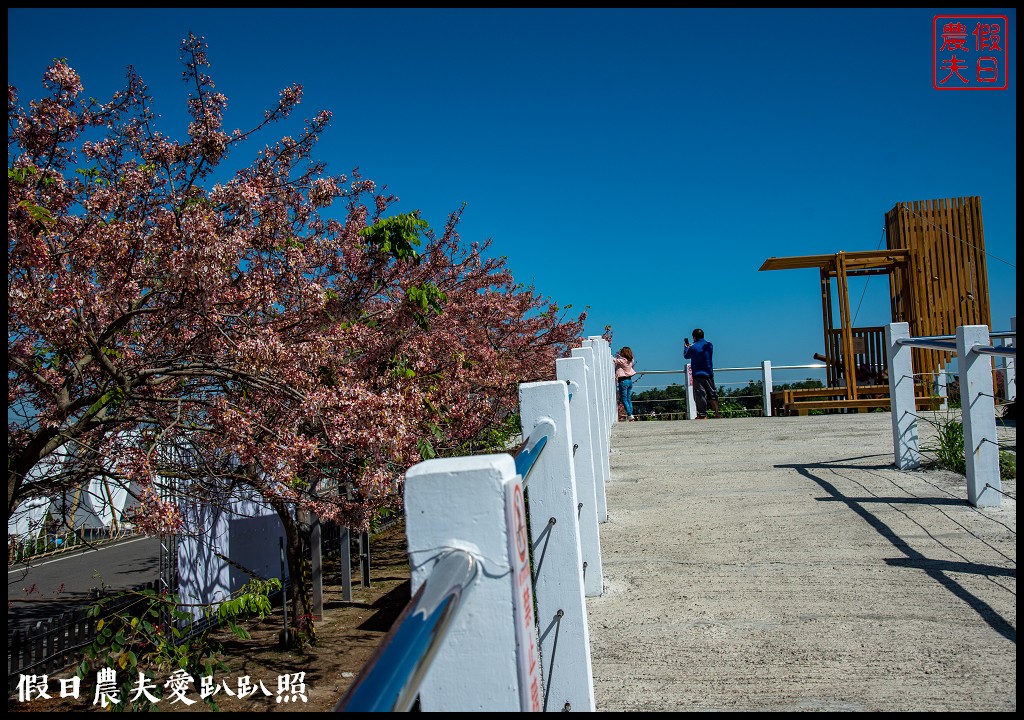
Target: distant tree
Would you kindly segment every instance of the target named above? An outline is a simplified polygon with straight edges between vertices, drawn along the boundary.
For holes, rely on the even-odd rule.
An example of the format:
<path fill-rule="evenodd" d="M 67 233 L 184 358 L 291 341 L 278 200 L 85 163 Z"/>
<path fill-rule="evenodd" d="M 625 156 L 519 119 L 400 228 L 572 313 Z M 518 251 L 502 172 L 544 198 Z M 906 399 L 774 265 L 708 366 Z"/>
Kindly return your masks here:
<path fill-rule="evenodd" d="M 61 60 L 44 73 L 45 97 L 24 107 L 9 84 L 8 220 L 9 428 L 8 516 L 27 498 L 58 495 L 92 477 L 107 476 L 139 490 L 138 528 L 156 534 L 180 529 L 180 508 L 166 491 L 201 502 L 245 489 L 257 491 L 285 523 L 291 577 L 296 577 L 311 518 L 332 519 L 364 530 L 379 513 L 401 507 L 400 479 L 408 465 L 469 443 L 515 411 L 518 381 L 554 379 L 554 360 L 580 344 L 583 320 L 513 280 L 503 259 L 486 259 L 487 243 L 464 248 L 456 231 L 462 210 L 452 213 L 438 238 L 416 212 L 386 217 L 397 198 L 359 174 L 330 175 L 312 153 L 331 116 L 318 112 L 299 132 L 264 147 L 252 162 L 227 175 L 223 166 L 230 154 L 269 125 L 289 117 L 301 99 L 301 86 L 287 88 L 261 122 L 248 131 L 223 131 L 224 96 L 214 91 L 203 40 L 191 35 L 181 45 L 191 122 L 185 142 L 172 141 L 156 129 L 152 100 L 142 80 L 129 68 L 126 87 L 105 104 L 84 96 L 80 77 Z M 32 472 L 60 455 L 67 457 L 59 472 Z"/>
<path fill-rule="evenodd" d="M 661 389 L 657 388 L 640 392 L 633 396 L 634 414 L 640 417 L 663 418 L 671 416 L 678 416 L 686 412 L 686 391 L 685 386 L 675 383 Z"/>
<path fill-rule="evenodd" d="M 748 381 L 747 386 L 740 388 L 727 388 L 723 386 L 718 388 L 720 403 L 720 407 L 724 407 L 726 403 L 742 412 L 749 414 L 758 414 L 763 413 L 763 381 Z"/>
<path fill-rule="evenodd" d="M 686 413 L 686 387 L 680 384 L 673 384 L 665 388 L 647 390 L 633 395 L 635 415 L 646 417 L 661 418 L 676 417 Z M 748 381 L 747 386 L 740 388 L 728 388 L 723 385 L 718 387 L 720 409 L 724 415 L 727 411 L 732 416 L 763 413 L 763 381 Z M 773 385 L 774 390 L 813 388 L 820 388 L 824 385 L 818 380 L 808 378 L 803 381 Z"/>
<path fill-rule="evenodd" d="M 820 380 L 809 378 L 803 381 L 799 381 L 792 383 L 785 383 L 775 386 L 776 389 L 817 389 L 826 387 Z"/>

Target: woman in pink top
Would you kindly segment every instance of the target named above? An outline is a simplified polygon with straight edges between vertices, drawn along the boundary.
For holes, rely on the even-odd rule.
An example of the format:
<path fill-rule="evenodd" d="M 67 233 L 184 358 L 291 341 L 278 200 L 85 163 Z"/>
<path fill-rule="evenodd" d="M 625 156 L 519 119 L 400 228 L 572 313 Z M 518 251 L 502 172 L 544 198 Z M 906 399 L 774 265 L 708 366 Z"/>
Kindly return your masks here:
<path fill-rule="evenodd" d="M 637 373 L 634 368 L 635 362 L 634 356 L 630 347 L 624 346 L 614 358 L 615 375 L 619 396 L 627 416 L 628 421 L 634 421 L 632 399 L 633 376 Z"/>

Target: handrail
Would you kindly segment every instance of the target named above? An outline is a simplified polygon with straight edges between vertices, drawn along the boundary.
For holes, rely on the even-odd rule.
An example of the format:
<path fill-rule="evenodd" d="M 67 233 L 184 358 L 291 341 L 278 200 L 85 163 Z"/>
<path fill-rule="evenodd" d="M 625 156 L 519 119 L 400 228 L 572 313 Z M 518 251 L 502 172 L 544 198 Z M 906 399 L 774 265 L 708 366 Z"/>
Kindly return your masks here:
<path fill-rule="evenodd" d="M 525 489 L 528 477 L 547 442 L 549 436 L 553 436 L 556 430 L 554 422 L 547 418 L 543 418 L 532 429 L 529 436 L 515 452 L 514 457 L 516 471 L 522 478 L 522 484 Z"/>
<path fill-rule="evenodd" d="M 464 550 L 452 549 L 441 556 L 356 679 L 333 709 L 337 712 L 401 712 L 410 710 L 418 694 L 420 685 L 458 610 L 463 596 L 469 589 L 477 574 L 478 565 L 474 557 Z"/>
<path fill-rule="evenodd" d="M 899 338 L 894 342 L 901 346 L 957 351 L 956 343 L 937 339 L 933 338 Z M 986 346 L 976 345 L 969 348 L 970 352 L 981 354 L 1010 357 L 1015 357 L 1017 349 L 1013 346 Z"/>
<path fill-rule="evenodd" d="M 801 369 L 823 369 L 827 367 L 824 363 L 811 363 L 813 364 L 795 365 L 771 365 L 772 370 Z M 669 374 L 686 374 L 686 368 L 678 370 L 638 370 L 635 374 L 639 376 L 646 375 Z M 715 368 L 715 373 L 733 371 L 760 371 L 764 368 L 760 366 L 754 366 L 750 367 L 735 367 Z"/>
<path fill-rule="evenodd" d="M 955 341 L 957 335 L 953 334 L 954 335 L 944 335 L 922 336 L 906 339 L 922 340 L 933 341 L 951 340 Z M 1016 338 L 1016 331 L 1012 330 L 1010 331 L 995 331 L 988 334 L 990 338 Z"/>
<path fill-rule="evenodd" d="M 955 352 L 957 348 L 956 342 L 951 342 L 940 338 L 945 336 L 936 336 L 929 338 L 924 337 L 916 338 L 911 337 L 895 339 L 897 345 L 910 347 L 943 350 Z"/>
<path fill-rule="evenodd" d="M 970 351 L 980 354 L 1009 357 L 1016 357 L 1016 347 L 1012 346 L 973 346 Z"/>

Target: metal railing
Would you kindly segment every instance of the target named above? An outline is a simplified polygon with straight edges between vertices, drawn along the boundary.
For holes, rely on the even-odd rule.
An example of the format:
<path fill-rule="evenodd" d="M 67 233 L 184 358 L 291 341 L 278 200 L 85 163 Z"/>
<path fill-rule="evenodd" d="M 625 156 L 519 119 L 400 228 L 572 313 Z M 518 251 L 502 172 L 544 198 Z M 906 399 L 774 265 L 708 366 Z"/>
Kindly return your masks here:
<path fill-rule="evenodd" d="M 528 478 L 539 457 L 547 443 L 549 436 L 553 436 L 556 430 L 554 423 L 550 419 L 544 418 L 534 427 L 527 438 L 514 453 L 516 471 L 521 476 L 523 486 L 526 487 Z"/>
<path fill-rule="evenodd" d="M 414 595 L 357 678 L 334 708 L 337 712 L 379 712 L 408 711 L 413 707 L 422 681 L 460 607 L 462 599 L 477 576 L 478 564 L 474 557 L 464 550 L 452 549 L 441 555 L 425 580 Z M 517 474 L 521 475 L 523 487 L 556 428 L 552 420 L 546 418 L 539 421 L 513 455 Z"/>
<path fill-rule="evenodd" d="M 975 507 L 998 507 L 1001 502 L 1001 488 L 994 391 L 991 360 L 979 361 L 978 356 L 999 356 L 1015 358 L 1016 348 L 1012 346 L 995 347 L 988 344 L 990 337 L 1015 337 L 1015 332 L 989 333 L 985 325 L 958 326 L 956 336 L 911 337 L 909 333 L 909 323 L 890 323 L 885 329 L 893 430 L 895 465 L 905 470 L 918 468 L 921 463 L 914 392 L 911 348 L 922 348 L 950 350 L 956 353 L 961 395 L 960 399 L 968 500 Z"/>
<path fill-rule="evenodd" d="M 762 413 L 767 417 L 772 415 L 771 396 L 774 387 L 772 373 L 781 370 L 798 370 L 802 369 L 823 370 L 828 366 L 823 363 L 802 364 L 794 365 L 773 365 L 768 361 L 764 361 L 760 366 L 715 368 L 715 374 L 734 372 L 757 372 L 761 373 L 762 393 Z M 650 375 L 681 374 L 685 377 L 683 386 L 687 391 L 683 398 L 668 400 L 664 402 L 677 402 L 682 401 L 686 403 L 685 417 L 692 419 L 696 416 L 696 406 L 690 390 L 690 386 L 688 370 L 684 368 L 679 370 L 647 370 L 637 371 L 635 378 Z M 633 399 L 635 403 L 645 404 L 659 401 Z M 721 382 L 715 384 L 725 386 Z M 634 389 L 639 386 L 634 385 Z"/>
<path fill-rule="evenodd" d="M 823 369 L 827 367 L 824 363 L 811 363 L 813 364 L 793 365 L 773 365 L 770 367 L 774 370 L 809 369 Z M 678 370 L 645 370 L 637 371 L 636 376 L 668 374 L 686 374 L 686 368 Z M 736 371 L 759 372 L 762 370 L 762 366 L 753 366 L 749 367 L 737 367 L 715 368 L 715 373 Z"/>
<path fill-rule="evenodd" d="M 466 551 L 454 549 L 448 551 L 439 558 L 425 582 L 419 588 L 381 643 L 358 677 L 334 708 L 338 712 L 378 712 L 407 711 L 412 708 L 418 694 L 420 684 L 456 615 L 464 596 L 470 589 L 478 571 L 478 562 Z"/>

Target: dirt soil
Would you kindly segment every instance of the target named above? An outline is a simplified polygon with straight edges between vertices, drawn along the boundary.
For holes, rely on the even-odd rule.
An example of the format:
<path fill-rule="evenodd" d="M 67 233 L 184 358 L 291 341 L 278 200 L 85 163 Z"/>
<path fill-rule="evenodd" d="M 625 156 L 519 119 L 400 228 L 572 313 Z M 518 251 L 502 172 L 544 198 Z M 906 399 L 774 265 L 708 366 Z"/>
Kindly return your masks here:
<path fill-rule="evenodd" d="M 237 690 L 239 678 L 248 677 L 258 691 L 243 699 L 220 692 L 215 695 L 221 712 L 315 712 L 332 710 L 370 658 L 410 598 L 410 579 L 404 523 L 398 523 L 372 538 L 370 584 L 363 587 L 358 568 L 353 570 L 352 601 L 343 601 L 340 571 L 337 560 L 325 562 L 324 593 L 324 619 L 316 625 L 317 645 L 285 650 L 279 641 L 283 620 L 279 607 L 273 616 L 248 626 L 253 638 L 244 641 L 219 630 L 217 636 L 224 644 L 228 672 L 215 675 L 217 683 Z M 59 697 L 59 679 L 72 676 L 70 671 L 50 676 L 50 698 L 19 702 L 17 694 L 8 697 L 8 712 L 103 712 L 99 705 L 93 705 L 94 682 L 84 681 L 79 699 Z M 304 672 L 305 701 L 278 702 L 278 676 Z M 197 701 L 190 706 L 179 700 L 172 703 L 168 696 L 157 706 L 158 710 L 177 712 L 214 712 L 205 702 L 199 700 L 199 688 L 193 687 L 184 697 Z M 258 685 L 261 681 L 271 696 L 265 695 Z"/>

